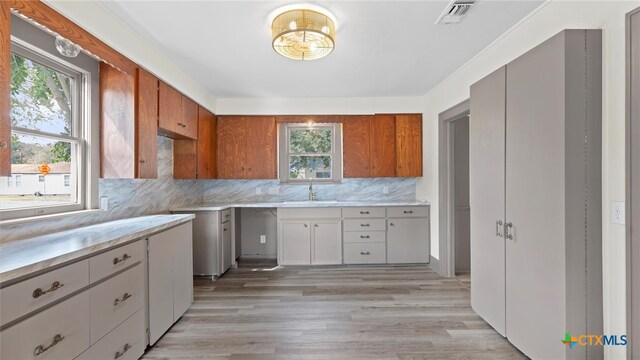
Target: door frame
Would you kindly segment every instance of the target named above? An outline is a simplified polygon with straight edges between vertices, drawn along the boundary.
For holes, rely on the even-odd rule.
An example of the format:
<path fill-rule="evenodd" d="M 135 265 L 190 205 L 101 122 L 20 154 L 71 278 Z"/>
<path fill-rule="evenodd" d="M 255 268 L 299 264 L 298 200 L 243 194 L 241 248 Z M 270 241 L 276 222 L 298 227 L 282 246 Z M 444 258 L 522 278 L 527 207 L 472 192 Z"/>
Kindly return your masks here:
<path fill-rule="evenodd" d="M 632 112 L 632 89 L 637 78 L 633 78 L 631 62 L 632 51 L 640 51 L 640 48 L 632 48 L 632 36 L 631 21 L 632 15 L 640 19 L 640 6 L 626 14 L 625 18 L 626 42 L 626 98 L 625 102 L 626 122 L 626 193 L 625 198 L 626 210 L 626 257 L 627 267 L 626 271 L 627 303 L 627 338 L 630 339 L 630 344 L 627 348 L 628 358 L 640 357 L 640 354 L 633 353 L 633 347 L 638 348 L 636 343 L 640 341 L 635 333 L 640 329 L 640 289 L 637 283 L 640 279 L 637 275 L 640 264 L 637 263 L 636 253 L 640 253 L 640 223 L 636 214 L 640 213 L 640 195 L 637 191 L 640 187 L 640 167 L 631 155 L 640 152 L 640 115 Z M 636 230 L 633 234 L 632 227 Z"/>
<path fill-rule="evenodd" d="M 459 120 L 470 115 L 470 99 L 467 99 L 442 112 L 438 115 L 439 139 L 439 237 L 439 258 L 436 260 L 432 258 L 433 268 L 439 275 L 446 277 L 455 277 L 455 266 L 454 241 L 455 237 L 454 216 L 455 207 L 453 202 L 454 196 L 452 183 L 453 179 L 453 148 L 454 144 L 453 129 L 453 125 L 454 121 Z"/>

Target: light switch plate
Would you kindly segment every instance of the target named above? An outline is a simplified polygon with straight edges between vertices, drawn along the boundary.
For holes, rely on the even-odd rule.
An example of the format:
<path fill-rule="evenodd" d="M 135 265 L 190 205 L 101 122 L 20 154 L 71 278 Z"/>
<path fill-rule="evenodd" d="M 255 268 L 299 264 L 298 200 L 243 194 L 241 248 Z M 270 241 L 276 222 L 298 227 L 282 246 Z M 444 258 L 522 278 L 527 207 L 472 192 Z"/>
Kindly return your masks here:
<path fill-rule="evenodd" d="M 103 211 L 108 211 L 109 203 L 108 197 L 104 196 L 100 197 L 100 209 Z"/>
<path fill-rule="evenodd" d="M 265 244 L 266 242 L 266 235 L 260 235 L 260 242 L 261 244 Z"/>
<path fill-rule="evenodd" d="M 614 224 L 619 224 L 624 225 L 625 223 L 625 203 L 623 202 L 612 202 L 611 205 L 611 222 Z"/>
<path fill-rule="evenodd" d="M 256 195 L 261 195 L 262 193 L 262 189 L 259 187 L 257 187 L 256 190 Z"/>
<path fill-rule="evenodd" d="M 383 189 L 383 194 L 388 194 L 389 192 L 389 188 L 388 186 L 384 186 Z"/>

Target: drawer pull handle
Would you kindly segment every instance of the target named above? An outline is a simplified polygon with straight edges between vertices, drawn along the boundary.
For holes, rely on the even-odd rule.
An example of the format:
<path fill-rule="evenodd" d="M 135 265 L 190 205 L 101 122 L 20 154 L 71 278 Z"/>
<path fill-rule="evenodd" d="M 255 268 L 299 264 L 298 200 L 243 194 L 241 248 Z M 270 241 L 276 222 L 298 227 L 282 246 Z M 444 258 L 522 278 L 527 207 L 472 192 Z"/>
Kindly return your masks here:
<path fill-rule="evenodd" d="M 39 345 L 34 349 L 34 356 L 37 356 L 44 353 L 55 346 L 66 338 L 58 333 L 57 335 L 55 335 L 51 344 L 47 346 Z"/>
<path fill-rule="evenodd" d="M 361 235 L 360 238 L 363 239 L 368 239 L 371 237 L 368 235 Z"/>
<path fill-rule="evenodd" d="M 54 281 L 49 289 L 45 290 L 43 290 L 40 288 L 35 289 L 32 294 L 33 298 L 38 298 L 48 293 L 53 292 L 64 286 L 64 284 L 58 281 Z"/>
<path fill-rule="evenodd" d="M 361 255 L 370 255 L 370 252 L 368 251 L 366 252 L 360 252 Z"/>
<path fill-rule="evenodd" d="M 360 211 L 360 214 L 365 215 L 370 214 L 370 212 L 368 211 Z"/>
<path fill-rule="evenodd" d="M 369 224 L 361 224 L 361 227 L 368 227 L 371 225 Z"/>
<path fill-rule="evenodd" d="M 122 352 L 118 351 L 115 354 L 114 359 L 118 359 L 124 355 L 132 346 L 128 343 L 126 343 L 123 348 Z"/>
<path fill-rule="evenodd" d="M 131 297 L 132 297 L 132 295 L 128 293 L 126 293 L 122 296 L 121 300 L 120 298 L 116 298 L 113 303 L 114 307 L 116 307 L 122 303 L 124 302 Z"/>
<path fill-rule="evenodd" d="M 113 264 L 116 265 L 127 260 L 131 258 L 132 257 L 125 253 L 122 257 L 123 258 L 117 258 L 117 257 L 113 259 Z"/>
<path fill-rule="evenodd" d="M 406 210 L 402 212 L 405 214 L 413 214 L 413 211 L 411 210 Z"/>

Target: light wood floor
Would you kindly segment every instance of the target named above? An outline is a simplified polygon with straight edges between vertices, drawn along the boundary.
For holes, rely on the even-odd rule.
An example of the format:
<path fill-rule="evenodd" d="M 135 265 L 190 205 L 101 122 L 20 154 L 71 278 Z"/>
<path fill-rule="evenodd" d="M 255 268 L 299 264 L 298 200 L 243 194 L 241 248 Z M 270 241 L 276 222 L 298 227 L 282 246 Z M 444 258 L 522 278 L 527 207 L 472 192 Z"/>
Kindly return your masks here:
<path fill-rule="evenodd" d="M 290 359 L 526 359 L 523 355 L 474 313 L 470 307 L 470 293 L 467 278 L 455 279 L 442 278 L 425 266 L 396 267 L 276 268 L 273 263 L 245 262 L 214 282 L 202 279 L 196 280 L 193 307 L 145 354 L 144 359 L 248 359 L 255 360 Z"/>

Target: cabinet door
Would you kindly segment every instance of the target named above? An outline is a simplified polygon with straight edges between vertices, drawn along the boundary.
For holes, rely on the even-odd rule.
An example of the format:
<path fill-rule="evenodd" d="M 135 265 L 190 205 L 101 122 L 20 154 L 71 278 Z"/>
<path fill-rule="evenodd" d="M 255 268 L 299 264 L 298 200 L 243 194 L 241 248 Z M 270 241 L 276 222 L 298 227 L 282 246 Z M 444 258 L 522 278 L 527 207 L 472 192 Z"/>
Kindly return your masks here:
<path fill-rule="evenodd" d="M 387 230 L 387 263 L 428 263 L 430 254 L 429 229 L 429 218 L 389 218 Z"/>
<path fill-rule="evenodd" d="M 192 224 L 189 222 L 167 231 L 170 235 L 172 239 L 173 269 L 172 273 L 173 281 L 173 322 L 177 321 L 191 306 L 193 299 L 193 262 L 192 239 Z"/>
<path fill-rule="evenodd" d="M 287 220 L 285 221 L 281 221 L 280 228 L 281 247 L 279 251 L 281 254 L 281 265 L 310 265 L 311 245 L 311 238 L 310 221 L 304 220 Z"/>
<path fill-rule="evenodd" d="M 251 179 L 276 179 L 277 175 L 277 135 L 275 117 L 246 117 L 246 124 L 247 128 L 246 133 L 246 178 Z"/>
<path fill-rule="evenodd" d="M 471 291 L 471 302 L 473 310 L 505 337 L 505 244 L 500 223 L 504 221 L 505 213 L 505 111 L 506 92 L 505 81 L 505 67 L 503 67 L 471 86 L 471 113 L 469 122 L 470 208 L 471 280 L 473 285 Z"/>
<path fill-rule="evenodd" d="M 194 101 L 183 95 L 181 97 L 182 120 L 182 124 L 178 130 L 178 133 L 188 138 L 193 139 L 198 139 L 198 105 Z"/>
<path fill-rule="evenodd" d="M 370 136 L 370 177 L 396 177 L 396 131 L 395 116 L 390 114 L 377 114 L 371 119 Z"/>
<path fill-rule="evenodd" d="M 135 129 L 135 103 L 134 89 L 135 77 L 120 71 L 105 63 L 101 63 L 100 70 L 100 109 L 101 113 L 100 120 L 101 178 L 134 178 L 136 166 L 135 149 L 136 138 Z"/>
<path fill-rule="evenodd" d="M 197 152 L 197 177 L 200 179 L 212 179 L 216 178 L 216 117 L 204 108 L 200 107 L 198 110 L 198 129 Z"/>
<path fill-rule="evenodd" d="M 180 123 L 182 123 L 182 95 L 176 90 L 160 80 L 159 85 L 159 94 L 158 125 L 159 129 L 170 134 L 177 134 L 181 131 Z"/>
<path fill-rule="evenodd" d="M 246 161 L 247 125 L 246 118 L 239 116 L 218 116 L 218 122 L 217 153 L 218 157 L 217 162 L 218 166 L 218 178 L 223 179 L 241 179 L 245 177 L 246 173 Z"/>
<path fill-rule="evenodd" d="M 342 237 L 341 220 L 327 220 L 325 221 L 313 221 L 312 227 L 313 235 L 312 243 L 313 243 L 311 263 L 312 265 L 342 264 Z"/>
<path fill-rule="evenodd" d="M 174 247 L 171 245 L 174 240 L 169 231 L 152 236 L 148 238 L 148 288 L 149 286 L 148 299 L 149 327 L 150 333 L 150 345 L 152 345 L 170 328 L 173 323 L 174 316 L 173 309 L 173 255 Z"/>
<path fill-rule="evenodd" d="M 137 68 L 136 95 L 136 160 L 137 162 L 135 178 L 153 179 L 157 178 L 157 137 L 158 115 L 158 79 L 143 69 Z"/>
<path fill-rule="evenodd" d="M 197 173 L 198 141 L 190 139 L 174 139 L 173 156 L 173 177 L 177 179 L 197 179 Z"/>
<path fill-rule="evenodd" d="M 396 176 L 401 177 L 417 177 L 422 176 L 422 116 L 419 114 L 408 114 L 404 115 L 396 115 L 396 159 L 397 161 Z"/>
<path fill-rule="evenodd" d="M 343 167 L 344 177 L 355 178 L 362 178 L 370 176 L 370 123 L 372 116 L 366 115 L 360 116 L 357 115 L 353 116 L 346 116 L 343 125 Z"/>

